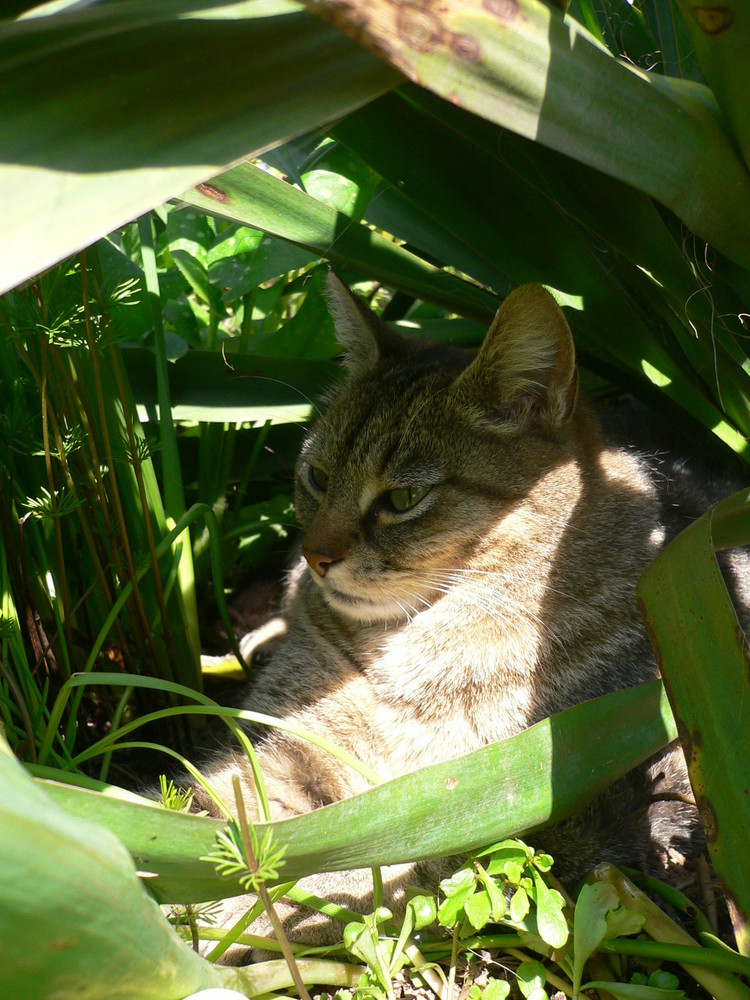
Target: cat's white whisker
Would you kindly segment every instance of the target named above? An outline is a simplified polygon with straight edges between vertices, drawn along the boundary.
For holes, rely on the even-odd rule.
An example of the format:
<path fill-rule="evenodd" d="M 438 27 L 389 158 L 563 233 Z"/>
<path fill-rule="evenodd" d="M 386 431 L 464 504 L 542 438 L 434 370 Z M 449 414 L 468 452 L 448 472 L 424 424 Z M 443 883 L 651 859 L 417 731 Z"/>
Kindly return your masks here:
<path fill-rule="evenodd" d="M 460 576 L 473 577 L 493 578 L 506 584 L 509 590 L 515 583 L 533 583 L 535 587 L 540 587 L 545 591 L 564 597 L 571 601 L 577 602 L 581 599 L 575 595 L 564 591 L 532 576 L 525 576 L 514 570 L 491 571 L 469 568 L 433 569 L 429 571 L 444 574 L 457 584 L 461 584 Z"/>

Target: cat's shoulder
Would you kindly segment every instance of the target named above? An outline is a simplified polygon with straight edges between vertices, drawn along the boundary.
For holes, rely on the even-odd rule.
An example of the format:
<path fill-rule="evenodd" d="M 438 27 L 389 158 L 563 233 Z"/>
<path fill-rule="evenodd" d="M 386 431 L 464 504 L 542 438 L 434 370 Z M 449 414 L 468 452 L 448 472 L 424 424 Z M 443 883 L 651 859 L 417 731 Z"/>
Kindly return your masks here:
<path fill-rule="evenodd" d="M 715 450 L 702 446 L 694 435 L 687 435 L 665 416 L 639 404 L 625 404 L 596 410 L 596 414 L 604 439 L 608 446 L 632 457 L 653 484 L 660 501 L 661 520 L 667 531 L 667 542 L 695 519 L 726 497 L 750 484 L 750 477 L 743 473 L 739 460 L 717 458 Z"/>

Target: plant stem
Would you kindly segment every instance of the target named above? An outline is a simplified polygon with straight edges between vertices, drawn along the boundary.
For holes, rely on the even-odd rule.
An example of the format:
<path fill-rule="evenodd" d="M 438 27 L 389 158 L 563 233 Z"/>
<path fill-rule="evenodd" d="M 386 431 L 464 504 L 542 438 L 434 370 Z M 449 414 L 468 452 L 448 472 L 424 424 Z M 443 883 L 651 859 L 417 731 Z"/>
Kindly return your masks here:
<path fill-rule="evenodd" d="M 297 990 L 302 1000 L 311 1000 L 309 994 L 301 977 L 292 951 L 280 920 L 268 895 L 267 889 L 262 881 L 257 880 L 257 892 L 263 903 L 273 928 Z M 257 876 L 259 869 L 251 844 L 247 817 L 244 804 L 239 777 L 235 774 L 232 780 L 235 796 L 238 817 L 247 861 L 251 871 Z"/>
<path fill-rule="evenodd" d="M 682 964 L 696 965 L 730 971 L 750 978 L 750 959 L 730 950 L 673 944 L 657 941 L 633 940 L 620 938 L 603 941 L 599 948 L 612 953 L 637 956 Z"/>
<path fill-rule="evenodd" d="M 406 942 L 403 950 L 415 971 L 430 987 L 440 1000 L 449 1000 L 450 996 L 446 984 L 435 970 L 429 966 L 427 960 L 413 939 L 409 938 Z"/>
<path fill-rule="evenodd" d="M 246 928 L 252 924 L 260 915 L 263 911 L 263 900 L 257 900 L 229 930 L 205 928 L 201 928 L 201 937 L 208 940 L 215 940 L 219 942 L 206 958 L 209 962 L 216 963 L 223 954 L 234 944 L 238 944 L 249 947 L 274 952 L 281 952 L 281 945 L 275 939 L 245 933 Z M 294 882 L 282 884 L 274 887 L 269 891 L 269 896 L 272 902 L 285 895 L 288 889 L 294 886 Z M 298 949 L 294 946 L 290 945 L 293 951 Z"/>
<path fill-rule="evenodd" d="M 2 676 L 10 689 L 13 696 L 15 698 L 16 706 L 21 714 L 26 735 L 28 753 L 31 763 L 37 763 L 37 754 L 32 723 L 24 697 L 15 679 L 9 669 L 5 668 L 2 658 L 0 658 L 0 676 Z"/>
<path fill-rule="evenodd" d="M 453 932 L 450 962 L 448 981 L 446 995 L 449 1000 L 453 997 L 455 985 L 457 956 L 458 954 L 459 934 L 460 922 L 457 922 Z"/>
<path fill-rule="evenodd" d="M 384 894 L 383 893 L 383 887 L 382 872 L 379 867 L 372 867 L 373 889 L 373 910 L 376 910 L 383 905 Z"/>
<path fill-rule="evenodd" d="M 616 868 L 608 863 L 603 863 L 594 870 L 595 879 L 614 885 L 622 905 L 629 909 L 644 914 L 647 919 L 643 930 L 656 941 L 662 944 L 698 948 L 698 943 Z M 688 973 L 701 985 L 718 1000 L 750 1000 L 750 990 L 729 973 L 689 962 L 685 964 L 681 962 Z"/>
<path fill-rule="evenodd" d="M 641 872 L 623 866 L 622 870 L 625 875 L 640 888 L 647 890 L 657 895 L 686 916 L 694 921 L 698 932 L 712 932 L 712 928 L 707 918 L 690 899 L 677 889 L 668 885 L 660 880 Z"/>

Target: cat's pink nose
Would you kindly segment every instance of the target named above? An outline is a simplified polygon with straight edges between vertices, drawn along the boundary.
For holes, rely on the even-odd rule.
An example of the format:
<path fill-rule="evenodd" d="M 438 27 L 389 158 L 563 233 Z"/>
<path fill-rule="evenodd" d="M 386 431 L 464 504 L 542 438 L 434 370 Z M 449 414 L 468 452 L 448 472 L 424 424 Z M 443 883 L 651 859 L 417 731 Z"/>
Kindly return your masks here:
<path fill-rule="evenodd" d="M 302 553 L 311 569 L 321 577 L 325 576 L 329 566 L 335 562 L 336 560 L 326 555 L 308 550 L 303 547 Z"/>

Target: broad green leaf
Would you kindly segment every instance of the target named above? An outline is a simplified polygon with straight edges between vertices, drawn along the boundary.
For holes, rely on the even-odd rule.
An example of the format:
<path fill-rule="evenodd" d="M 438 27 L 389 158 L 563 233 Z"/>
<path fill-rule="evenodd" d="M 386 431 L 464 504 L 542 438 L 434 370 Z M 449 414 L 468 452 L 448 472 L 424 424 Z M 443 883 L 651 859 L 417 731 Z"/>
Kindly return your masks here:
<path fill-rule="evenodd" d="M 224 302 L 234 301 L 259 287 L 270 280 L 313 263 L 317 256 L 280 239 L 272 239 L 261 232 L 243 227 L 231 227 L 213 246 L 208 255 L 208 276 L 211 283 L 222 289 Z"/>
<path fill-rule="evenodd" d="M 570 158 L 438 100 L 430 93 L 407 84 L 396 92 L 494 158 L 497 164 L 494 189 L 514 191 L 519 179 L 533 191 L 533 199 L 520 205 L 527 228 L 537 232 L 536 213 L 543 210 L 548 220 L 562 214 L 567 222 L 572 219 L 580 224 L 574 241 L 569 227 L 567 255 L 582 256 L 575 243 L 583 237 L 596 257 L 601 241 L 620 257 L 625 256 L 644 278 L 647 274 L 682 322 L 690 341 L 699 341 L 714 362 L 715 342 L 723 343 L 724 323 L 715 323 L 717 309 L 726 317 L 726 323 L 743 341 L 739 363 L 746 359 L 743 331 L 737 315 L 745 309 L 743 295 L 734 301 L 723 294 L 721 281 L 713 281 L 710 296 L 694 263 L 685 251 L 684 237 L 667 213 L 659 210 L 650 197 L 619 181 Z M 590 282 L 608 288 L 613 278 L 605 266 L 604 273 L 588 279 L 580 275 L 558 287 L 584 294 L 589 312 L 593 291 Z M 513 224 L 513 239 L 523 238 L 522 226 L 515 222 L 519 211 L 511 196 L 503 203 L 506 213 L 495 238 L 505 240 L 506 225 Z M 558 277 L 554 262 L 543 282 L 554 285 Z M 374 103 L 376 107 L 388 103 L 388 95 Z M 580 262 L 590 271 L 592 260 Z M 618 268 L 616 280 L 622 282 L 624 276 Z M 529 280 L 531 275 L 525 274 L 515 280 Z"/>
<path fill-rule="evenodd" d="M 726 888 L 739 951 L 750 955 L 750 870 L 736 861 L 750 849 L 750 739 L 750 678 L 748 674 L 748 647 L 716 558 L 717 550 L 750 542 L 750 493 L 746 490 L 724 501 L 682 532 L 660 555 L 643 576 L 638 586 L 639 602 L 673 708 L 707 842 L 716 873 Z"/>
<path fill-rule="evenodd" d="M 408 249 L 417 249 L 428 258 L 453 267 L 461 272 L 471 276 L 500 295 L 505 296 L 510 292 L 512 285 L 510 279 L 473 249 L 454 236 L 446 227 L 443 220 L 431 214 L 391 184 L 383 184 L 378 190 L 366 210 L 365 216 L 367 221 L 404 241 Z M 394 140 L 400 143 L 400 136 Z"/>
<path fill-rule="evenodd" d="M 335 378 L 338 368 L 330 361 L 289 358 L 272 358 L 226 352 L 223 356 L 216 352 L 192 351 L 169 366 L 170 398 L 175 419 L 226 422 L 230 421 L 264 423 L 267 418 L 274 423 L 298 422 L 308 419 L 311 406 L 321 387 Z M 133 387 L 141 419 L 156 420 L 159 415 L 153 355 L 144 349 L 123 351 L 123 359 Z"/>
<path fill-rule="evenodd" d="M 379 50 L 411 80 L 479 115 L 553 148 L 643 190 L 674 210 L 692 230 L 745 267 L 750 262 L 750 177 L 723 128 L 710 91 L 700 85 L 644 73 L 615 58 L 578 24 L 538 0 L 516 0 L 495 6 L 478 0 L 451 0 L 430 11 L 379 4 L 373 9 L 362 0 L 343 10 L 331 0 L 312 0 L 308 7 Z"/>
<path fill-rule="evenodd" d="M 657 969 L 648 976 L 648 985 L 654 987 L 661 989 L 677 989 L 679 986 L 679 979 L 672 973 L 665 969 Z"/>
<path fill-rule="evenodd" d="M 633 912 L 621 906 L 616 909 L 610 910 L 606 915 L 606 922 L 607 926 L 605 939 L 626 935 L 637 934 L 643 929 L 644 923 L 644 918 L 639 914 Z"/>
<path fill-rule="evenodd" d="M 331 141 L 320 153 L 315 160 L 314 166 L 303 173 L 301 178 L 305 191 L 317 200 L 354 219 L 360 219 L 377 186 L 379 179 L 370 166 L 337 143 Z"/>
<path fill-rule="evenodd" d="M 491 905 L 491 916 L 493 921 L 497 922 L 504 916 L 506 907 L 503 893 L 495 881 L 485 870 L 482 866 L 475 862 L 478 876 L 488 895 Z"/>
<path fill-rule="evenodd" d="M 14 758 L 4 738 L 0 737 L 0 778 L 4 790 L 0 806 L 0 848 L 4 862 L 0 867 L 0 938 L 13 944 L 3 958 L 2 982 L 3 996 L 34 999 L 54 996 L 63 1000 L 179 1000 L 191 991 L 212 986 L 237 987 L 245 996 L 241 971 L 216 968 L 203 960 L 181 942 L 140 883 L 131 857 L 111 832 L 87 819 L 76 817 L 56 805 L 39 784 L 33 782 Z"/>
<path fill-rule="evenodd" d="M 510 983 L 504 980 L 499 980 L 494 978 L 490 978 L 487 983 L 486 987 L 481 992 L 481 996 L 482 1000 L 506 1000 L 510 992 Z"/>
<path fill-rule="evenodd" d="M 685 995 L 684 990 L 663 989 L 632 983 L 627 983 L 592 981 L 582 985 L 582 990 L 595 989 L 605 990 L 610 993 L 618 1000 L 681 1000 Z"/>
<path fill-rule="evenodd" d="M 570 320 L 578 344 L 602 362 L 606 357 L 643 379 L 644 365 L 660 374 L 661 391 L 741 451 L 746 443 L 727 424 L 717 403 L 720 398 L 741 430 L 750 432 L 748 376 L 727 358 L 714 332 L 713 310 L 650 199 L 585 167 L 580 177 L 567 158 L 545 151 L 410 86 L 381 98 L 335 125 L 332 133 L 370 163 L 408 199 L 443 228 L 443 259 L 451 260 L 451 241 L 480 261 L 478 268 L 465 254 L 462 262 L 472 276 L 485 279 L 490 268 L 500 277 L 490 283 L 496 288 L 509 278 L 515 283 L 538 281 L 580 303 Z M 682 316 L 686 300 L 695 304 L 695 330 L 681 319 L 684 343 L 670 353 L 662 346 L 601 253 L 582 225 L 598 235 L 606 231 L 613 249 L 637 260 L 637 274 L 645 281 L 641 268 L 654 269 L 654 282 L 670 289 L 671 310 Z M 714 389 L 713 377 L 705 390 L 696 386 L 694 373 L 683 367 L 683 350 L 690 350 L 694 368 L 720 372 L 724 396 Z M 422 164 L 436 156 L 446 168 L 426 175 Z M 384 133 L 394 137 L 387 145 L 377 139 Z M 440 253 L 440 247 L 433 241 L 431 250 Z M 736 330 L 741 333 L 739 318 L 734 319 Z M 462 179 L 471 175 L 471 187 Z"/>
<path fill-rule="evenodd" d="M 516 923 L 522 922 L 530 911 L 530 902 L 526 890 L 520 885 L 512 895 L 509 905 L 509 911 L 511 919 Z"/>
<path fill-rule="evenodd" d="M 573 981 L 574 993 L 579 994 L 583 971 L 585 964 L 604 938 L 607 931 L 606 914 L 619 905 L 619 898 L 614 887 L 607 883 L 599 882 L 592 885 L 584 884 L 581 889 L 576 902 L 574 918 L 574 950 Z"/>
<path fill-rule="evenodd" d="M 147 0 L 89 5 L 0 25 L 0 187 L 3 191 L 4 237 L 0 258 L 0 291 L 10 288 L 191 185 L 207 179 L 231 163 L 321 125 L 382 93 L 399 79 L 393 70 L 293 3 L 282 0 L 245 1 L 228 5 L 222 0 L 169 0 L 155 4 Z"/>
<path fill-rule="evenodd" d="M 279 357 L 329 360 L 341 354 L 341 347 L 337 341 L 325 294 L 325 285 L 328 268 L 320 267 L 306 275 L 304 301 L 293 317 L 277 331 L 261 340 L 261 349 L 263 353 Z"/>
<path fill-rule="evenodd" d="M 513 737 L 460 758 L 400 777 L 352 798 L 296 818 L 272 823 L 275 844 L 287 847 L 281 875 L 284 880 L 322 871 L 398 863 L 471 851 L 485 844 L 562 818 L 582 807 L 586 800 L 675 738 L 676 732 L 660 683 L 652 682 L 576 706 Z M 231 892 L 199 858 L 210 851 L 219 822 L 125 803 L 89 792 L 50 783 L 48 792 L 72 813 L 96 818 L 120 836 L 143 870 L 155 873 L 147 885 L 160 901 L 197 902 Z M 606 742 L 592 744 L 588 736 L 594 724 L 609 735 Z M 241 710 L 226 710 L 233 717 L 242 717 Z"/>
<path fill-rule="evenodd" d="M 750 8 L 744 0 L 726 0 L 720 4 L 707 1 L 689 3 L 685 0 L 674 0 L 685 19 L 696 54 L 732 134 L 742 152 L 746 164 L 750 170 L 750 68 L 747 57 L 750 50 Z"/>
<path fill-rule="evenodd" d="M 437 908 L 434 896 L 419 895 L 411 898 L 408 902 L 406 909 L 411 915 L 413 929 L 418 931 L 423 929 L 433 923 L 437 918 Z"/>

